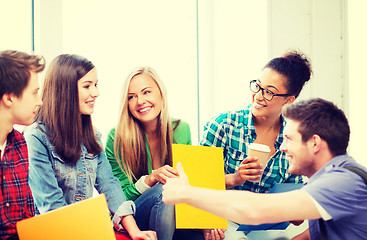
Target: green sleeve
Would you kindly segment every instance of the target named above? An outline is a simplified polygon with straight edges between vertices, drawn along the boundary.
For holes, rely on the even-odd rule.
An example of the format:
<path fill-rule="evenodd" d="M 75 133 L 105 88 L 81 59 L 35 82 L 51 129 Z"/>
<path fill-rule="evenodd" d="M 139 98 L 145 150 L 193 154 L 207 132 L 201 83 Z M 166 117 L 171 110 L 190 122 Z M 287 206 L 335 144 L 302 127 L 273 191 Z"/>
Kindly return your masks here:
<path fill-rule="evenodd" d="M 115 132 L 115 128 L 113 128 L 109 133 L 107 138 L 105 151 L 110 164 L 111 165 L 113 174 L 119 179 L 121 185 L 127 200 L 133 200 L 133 201 L 141 195 L 138 191 L 135 186 L 135 183 L 130 183 L 127 177 L 122 170 L 119 165 L 115 157 L 114 152 L 114 144 Z"/>
<path fill-rule="evenodd" d="M 192 145 L 190 128 L 189 124 L 181 120 L 180 119 L 179 124 L 177 127 L 176 126 L 175 121 L 171 121 L 173 122 L 173 126 L 172 127 L 174 128 L 176 127 L 175 131 L 174 129 L 173 136 L 173 143 L 178 144 Z"/>

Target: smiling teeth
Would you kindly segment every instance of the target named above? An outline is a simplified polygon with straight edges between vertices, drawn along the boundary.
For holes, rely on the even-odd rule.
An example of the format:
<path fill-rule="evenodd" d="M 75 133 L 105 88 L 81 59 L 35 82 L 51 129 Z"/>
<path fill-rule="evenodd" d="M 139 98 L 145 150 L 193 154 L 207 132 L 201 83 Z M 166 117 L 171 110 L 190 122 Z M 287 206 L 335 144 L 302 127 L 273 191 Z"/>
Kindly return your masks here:
<path fill-rule="evenodd" d="M 140 110 L 137 110 L 141 113 L 146 112 L 152 107 L 147 107 L 145 108 L 144 108 Z"/>

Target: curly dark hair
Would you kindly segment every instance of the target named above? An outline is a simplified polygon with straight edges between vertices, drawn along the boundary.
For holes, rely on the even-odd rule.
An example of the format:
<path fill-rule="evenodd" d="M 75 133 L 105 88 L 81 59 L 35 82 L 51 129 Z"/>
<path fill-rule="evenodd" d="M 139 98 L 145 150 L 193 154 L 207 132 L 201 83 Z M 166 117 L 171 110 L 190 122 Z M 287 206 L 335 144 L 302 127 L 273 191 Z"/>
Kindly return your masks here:
<path fill-rule="evenodd" d="M 265 65 L 264 69 L 269 68 L 287 77 L 287 83 L 286 87 L 288 91 L 288 94 L 295 96 L 297 98 L 301 91 L 305 83 L 309 81 L 312 74 L 311 64 L 309 59 L 307 58 L 305 54 L 299 51 L 293 50 L 287 52 L 281 57 L 275 58 L 270 61 Z"/>

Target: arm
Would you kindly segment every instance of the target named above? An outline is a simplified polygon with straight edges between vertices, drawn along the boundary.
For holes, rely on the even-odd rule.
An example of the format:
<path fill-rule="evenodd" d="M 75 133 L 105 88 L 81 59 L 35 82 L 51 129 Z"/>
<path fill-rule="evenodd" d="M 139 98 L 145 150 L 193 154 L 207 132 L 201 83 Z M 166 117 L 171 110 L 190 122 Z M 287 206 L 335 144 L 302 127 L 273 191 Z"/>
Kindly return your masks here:
<path fill-rule="evenodd" d="M 113 219 L 114 227 L 118 230 L 125 229 L 133 240 L 138 239 L 157 239 L 155 231 L 141 231 L 138 227 L 133 216 L 135 209 L 135 204 L 131 201 L 126 201 L 125 195 L 117 178 L 113 175 L 111 167 L 104 152 L 102 152 L 99 156 L 97 173 L 96 178 L 96 187 L 99 192 L 105 193 L 108 204 L 110 211 L 114 214 Z"/>
<path fill-rule="evenodd" d="M 177 171 L 170 166 L 166 165 L 158 169 L 149 175 L 143 176 L 135 183 L 131 183 L 118 163 L 115 157 L 114 151 L 114 147 L 115 129 L 112 129 L 109 134 L 107 139 L 106 146 L 106 155 L 112 168 L 113 173 L 119 180 L 122 188 L 127 199 L 132 200 L 136 199 L 147 190 L 158 182 L 164 183 L 168 177 L 174 177 L 177 175 Z"/>
<path fill-rule="evenodd" d="M 287 221 L 306 219 L 316 219 L 321 217 L 309 196 L 305 192 L 298 190 L 285 193 L 273 194 L 258 194 L 246 191 L 223 191 L 200 188 L 189 186 L 187 178 L 182 168 L 182 165 L 178 164 L 177 168 L 180 176 L 179 178 L 171 179 L 164 185 L 163 198 L 164 202 L 170 204 L 185 203 L 232 221 L 244 224 L 254 224 L 273 223 Z"/>
<path fill-rule="evenodd" d="M 136 188 L 134 183 L 130 183 L 129 180 L 122 170 L 115 157 L 114 148 L 115 129 L 112 129 L 109 133 L 107 138 L 105 152 L 106 150 L 106 155 L 110 164 L 112 169 L 113 175 L 117 177 L 123 190 L 125 195 L 128 200 L 134 200 L 140 196 L 141 194 Z"/>
<path fill-rule="evenodd" d="M 133 240 L 137 239 L 141 239 L 152 240 L 150 239 L 156 240 L 157 238 L 156 233 L 153 231 L 140 231 L 132 215 L 127 215 L 129 216 L 125 216 L 121 221 L 121 222 L 124 227 L 128 232 L 130 236 Z"/>
<path fill-rule="evenodd" d="M 40 213 L 44 213 L 54 209 L 67 205 L 67 204 L 64 198 L 62 189 L 59 186 L 51 162 L 49 155 L 51 153 L 43 142 L 38 129 L 32 127 L 27 131 L 25 133 L 25 138 L 28 146 L 29 162 L 29 185 L 31 188 L 35 204 L 40 212 Z"/>

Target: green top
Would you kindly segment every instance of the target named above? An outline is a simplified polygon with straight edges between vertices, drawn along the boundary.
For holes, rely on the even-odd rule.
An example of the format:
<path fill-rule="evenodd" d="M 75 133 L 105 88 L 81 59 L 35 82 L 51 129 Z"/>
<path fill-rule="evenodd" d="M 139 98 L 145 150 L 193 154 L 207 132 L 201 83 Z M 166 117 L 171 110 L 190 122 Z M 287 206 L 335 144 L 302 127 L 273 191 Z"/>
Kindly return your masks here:
<path fill-rule="evenodd" d="M 115 127 L 109 133 L 107 138 L 105 151 L 112 168 L 113 174 L 119 179 L 127 200 L 133 200 L 133 201 L 141 195 L 139 191 L 135 188 L 135 182 L 131 184 L 130 183 L 127 177 L 122 170 L 116 160 L 114 153 L 114 149 Z M 191 136 L 189 124 L 181 120 L 176 128 L 173 133 L 173 143 L 178 144 L 182 144 L 191 145 Z M 148 159 L 148 170 L 149 174 L 152 173 L 151 156 L 149 145 L 147 140 L 146 144 Z M 173 124 L 172 128 L 175 128 L 174 119 L 171 119 Z"/>

